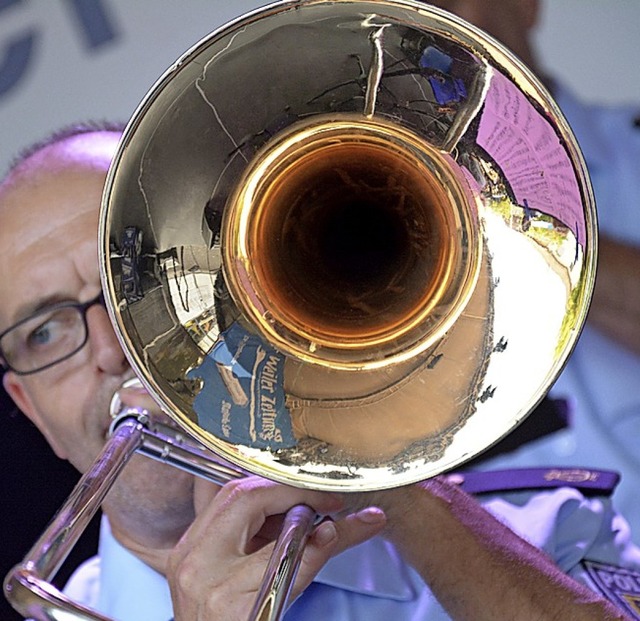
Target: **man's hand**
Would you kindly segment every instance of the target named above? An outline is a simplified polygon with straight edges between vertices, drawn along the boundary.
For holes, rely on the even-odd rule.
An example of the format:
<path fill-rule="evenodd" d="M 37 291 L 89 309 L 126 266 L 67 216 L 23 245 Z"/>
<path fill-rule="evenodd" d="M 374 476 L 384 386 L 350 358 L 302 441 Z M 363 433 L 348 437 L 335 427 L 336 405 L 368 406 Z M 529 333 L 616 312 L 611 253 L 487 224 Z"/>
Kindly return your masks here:
<path fill-rule="evenodd" d="M 380 533 L 387 522 L 384 514 L 380 509 L 368 507 L 348 515 L 341 495 L 289 487 L 254 476 L 231 482 L 221 487 L 196 476 L 190 483 L 193 487 L 193 510 L 195 518 L 176 544 L 163 539 L 159 545 L 151 545 L 118 530 L 119 540 L 148 564 L 167 576 L 171 590 L 176 621 L 190 621 L 246 617 L 254 604 L 263 581 L 263 577 L 287 511 L 295 505 L 306 504 L 320 515 L 336 517 L 321 521 L 310 534 L 290 597 L 291 602 L 306 588 L 329 558 Z M 163 416 L 150 396 L 139 386 L 120 390 L 120 400 L 124 405 L 144 408 L 161 420 Z"/>
<path fill-rule="evenodd" d="M 209 621 L 220 618 L 241 618 L 248 615 L 255 601 L 284 516 L 291 506 L 305 503 L 321 515 L 335 514 L 343 509 L 343 501 L 339 495 L 287 487 L 255 476 L 229 483 L 221 488 L 201 480 L 197 480 L 194 499 L 198 517 L 169 556 L 167 572 L 173 600 L 176 621 Z M 330 557 L 379 533 L 385 525 L 385 516 L 380 509 L 366 508 L 336 521 L 329 519 L 318 524 L 310 535 L 291 594 L 291 602 L 303 591 Z"/>

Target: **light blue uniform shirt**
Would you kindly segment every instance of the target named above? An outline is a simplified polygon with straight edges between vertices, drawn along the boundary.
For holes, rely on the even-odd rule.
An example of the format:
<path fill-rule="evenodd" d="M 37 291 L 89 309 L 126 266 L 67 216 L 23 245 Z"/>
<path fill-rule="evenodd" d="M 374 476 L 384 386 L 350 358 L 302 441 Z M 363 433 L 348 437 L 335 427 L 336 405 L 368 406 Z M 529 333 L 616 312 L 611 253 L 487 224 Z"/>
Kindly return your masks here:
<path fill-rule="evenodd" d="M 613 497 L 615 507 L 630 522 L 633 539 L 640 544 L 640 503 L 637 498 L 640 485 L 640 358 L 587 325 L 565 369 L 550 392 L 551 396 L 567 398 L 571 404 L 573 414 L 571 428 L 529 444 L 512 454 L 489 461 L 483 468 L 490 469 L 538 466 L 569 466 L 617 470 L 623 477 Z M 640 108 L 585 106 L 563 89 L 554 90 L 556 100 L 566 116 L 581 146 L 594 187 L 600 230 L 611 237 L 640 246 L 640 127 L 634 126 L 640 114 Z"/>
<path fill-rule="evenodd" d="M 392 545 L 380 538 L 375 538 L 332 559 L 322 570 L 315 581 L 296 601 L 285 615 L 285 621 L 365 620 L 380 621 L 441 621 L 449 618 L 416 573 L 402 561 Z M 484 499 L 485 507 L 525 538 L 549 554 L 564 572 L 588 585 L 589 581 L 580 561 L 589 560 L 640 570 L 640 550 L 631 544 L 627 524 L 612 511 L 609 499 L 587 499 L 574 489 L 563 488 L 536 494 L 525 492 Z M 118 621 L 168 621 L 173 616 L 168 585 L 162 576 L 145 565 L 116 542 L 104 521 L 101 535 L 99 557 L 88 562 L 77 571 L 65 589 L 68 595 Z"/>

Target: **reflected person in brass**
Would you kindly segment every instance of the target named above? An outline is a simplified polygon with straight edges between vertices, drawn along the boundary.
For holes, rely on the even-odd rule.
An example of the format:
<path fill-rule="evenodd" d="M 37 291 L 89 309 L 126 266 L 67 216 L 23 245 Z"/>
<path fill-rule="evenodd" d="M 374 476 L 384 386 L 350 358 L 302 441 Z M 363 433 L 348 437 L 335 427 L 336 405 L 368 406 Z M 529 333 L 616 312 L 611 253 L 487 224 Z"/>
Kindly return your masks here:
<path fill-rule="evenodd" d="M 567 118 L 582 150 L 594 189 L 598 214 L 599 238 L 598 274 L 589 317 L 578 344 L 565 369 L 551 390 L 551 397 L 570 399 L 574 415 L 570 428 L 522 447 L 519 451 L 488 463 L 488 468 L 555 464 L 600 467 L 617 470 L 623 475 L 614 496 L 615 505 L 630 522 L 636 541 L 640 533 L 640 510 L 637 499 L 640 471 L 636 442 L 640 429 L 640 391 L 637 380 L 640 370 L 640 232 L 638 206 L 640 190 L 640 131 L 638 124 L 640 104 L 606 105 L 582 102 L 566 85 L 554 78 L 554 67 L 544 67 L 536 49 L 534 34 L 544 6 L 537 0 L 437 0 L 431 4 L 455 13 L 491 34 L 508 47 L 544 81 Z M 601 39 L 596 45 L 607 45 Z"/>
<path fill-rule="evenodd" d="M 582 560 L 594 561 L 640 569 L 640 552 L 631 546 L 607 499 L 583 497 L 576 489 L 560 488 L 543 494 L 521 493 L 510 499 L 486 494 L 477 501 L 444 476 L 417 485 L 369 494 L 344 496 L 291 488 L 252 477 L 218 488 L 171 468 L 140 457 L 132 461 L 106 501 L 100 556 L 81 569 L 68 585 L 68 594 L 122 621 L 243 618 L 255 599 L 279 518 L 291 506 L 302 502 L 335 519 L 322 522 L 313 532 L 294 590 L 295 599 L 285 619 L 581 619 L 626 619 L 625 614 L 582 583 L 589 583 Z M 114 129 L 83 129 L 64 133 L 33 149 L 18 162 L 0 186 L 0 328 L 5 387 L 23 412 L 37 425 L 60 457 L 70 460 L 79 471 L 85 471 L 102 446 L 109 424 L 109 401 L 132 374 L 99 297 L 100 285 L 96 257 L 96 225 L 102 187 L 119 135 Z M 164 416 L 145 392 L 130 388 L 119 391 L 123 404 L 147 408 L 155 418 Z"/>

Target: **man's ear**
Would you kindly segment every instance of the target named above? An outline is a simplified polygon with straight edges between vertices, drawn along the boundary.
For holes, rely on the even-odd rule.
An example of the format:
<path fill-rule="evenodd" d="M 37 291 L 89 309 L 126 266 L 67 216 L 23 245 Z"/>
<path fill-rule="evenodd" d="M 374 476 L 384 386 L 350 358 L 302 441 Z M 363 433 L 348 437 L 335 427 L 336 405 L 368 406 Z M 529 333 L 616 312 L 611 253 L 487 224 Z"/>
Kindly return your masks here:
<path fill-rule="evenodd" d="M 44 417 L 40 415 L 39 411 L 24 384 L 23 378 L 10 371 L 5 371 L 3 378 L 3 384 L 6 391 L 16 405 L 35 425 L 38 429 L 45 437 L 57 456 L 63 459 L 67 459 L 66 453 L 56 439 L 54 434 L 50 430 Z"/>

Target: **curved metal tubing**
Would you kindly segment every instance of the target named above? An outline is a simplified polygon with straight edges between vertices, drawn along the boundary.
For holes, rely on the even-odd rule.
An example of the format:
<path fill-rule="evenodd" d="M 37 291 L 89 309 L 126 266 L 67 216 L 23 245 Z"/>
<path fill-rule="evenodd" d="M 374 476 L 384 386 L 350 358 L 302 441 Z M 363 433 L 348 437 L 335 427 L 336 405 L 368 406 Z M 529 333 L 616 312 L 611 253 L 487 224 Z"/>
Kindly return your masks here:
<path fill-rule="evenodd" d="M 308 537 L 315 523 L 317 515 L 314 510 L 305 505 L 297 505 L 290 509 L 287 514 L 279 537 L 277 541 L 266 570 L 261 589 L 249 617 L 249 621 L 275 621 L 281 618 L 288 600 L 291 588 L 295 579 Z"/>
<path fill-rule="evenodd" d="M 60 620 L 62 612 L 76 619 L 108 621 L 106 617 L 71 601 L 49 583 L 93 517 L 124 466 L 141 445 L 143 440 L 144 427 L 132 418 L 118 426 L 89 471 L 83 475 L 66 501 L 45 531 L 20 564 L 9 573 L 4 584 L 5 595 L 15 609 L 26 617 L 44 621 Z"/>
<path fill-rule="evenodd" d="M 125 410 L 114 423 L 111 435 L 91 469 L 84 474 L 51 523 L 20 564 L 9 573 L 4 583 L 5 595 L 15 609 L 26 617 L 42 621 L 59 621 L 61 613 L 73 619 L 95 621 L 112 621 L 107 617 L 72 601 L 50 583 L 64 561 L 86 528 L 125 465 L 136 452 L 204 478 L 221 486 L 230 481 L 247 476 L 241 470 L 214 461 L 210 454 L 172 434 L 175 430 L 163 426 L 161 432 L 148 429 L 145 425 L 145 417 L 136 410 Z M 262 586 L 249 621 L 275 621 L 281 618 L 304 550 L 304 546 L 313 527 L 316 515 L 312 509 L 304 505 L 294 507 L 288 512 L 265 574 Z"/>

